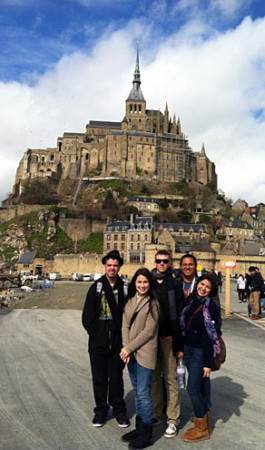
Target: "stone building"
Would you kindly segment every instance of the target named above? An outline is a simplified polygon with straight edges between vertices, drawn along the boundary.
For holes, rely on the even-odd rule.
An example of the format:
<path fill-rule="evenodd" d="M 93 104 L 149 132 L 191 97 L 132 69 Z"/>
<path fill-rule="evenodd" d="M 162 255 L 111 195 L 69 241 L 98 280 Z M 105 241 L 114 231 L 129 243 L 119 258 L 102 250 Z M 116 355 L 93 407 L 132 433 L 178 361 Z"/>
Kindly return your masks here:
<path fill-rule="evenodd" d="M 134 217 L 131 213 L 130 221 L 114 221 L 107 225 L 104 234 L 104 253 L 108 253 L 109 251 L 114 249 L 119 251 L 125 262 L 134 262 L 145 263 L 145 247 L 152 242 L 152 217 Z"/>
<path fill-rule="evenodd" d="M 232 219 L 224 219 L 226 218 L 222 219 L 222 225 L 220 229 L 219 228 L 218 233 L 223 234 L 226 236 L 226 241 L 243 241 L 246 239 L 251 239 L 254 237 L 254 233 L 253 228 L 248 222 L 244 220 L 231 218 Z"/>
<path fill-rule="evenodd" d="M 246 221 L 252 226 L 254 231 L 254 235 L 260 237 L 260 236 L 264 236 L 265 228 L 265 206 L 262 204 L 258 204 L 260 205 L 250 206 L 252 207 L 246 206 L 244 211 L 241 216 L 241 219 Z"/>
<path fill-rule="evenodd" d="M 196 242 L 209 239 L 209 234 L 206 225 L 202 224 L 195 224 L 173 223 L 154 223 L 154 241 L 160 244 L 169 244 L 170 241 L 174 248 L 174 252 L 182 252 L 189 251 L 192 245 L 194 245 Z"/>
<path fill-rule="evenodd" d="M 134 197 L 129 197 L 127 204 L 129 206 L 134 206 L 137 210 L 142 212 L 143 215 L 148 215 L 157 213 L 160 209 L 159 204 L 161 199 L 149 197 L 136 196 Z"/>
<path fill-rule="evenodd" d="M 13 194 L 20 195 L 22 187 L 22 181 L 36 177 L 46 177 L 58 180 L 69 179 L 80 180 L 84 177 L 92 177 L 96 175 L 107 176 L 118 176 L 133 179 L 140 177 L 152 178 L 167 182 L 190 181 L 196 181 L 217 188 L 217 177 L 215 171 L 215 166 L 206 155 L 204 145 L 200 152 L 193 152 L 185 135 L 182 130 L 180 120 L 173 114 L 173 120 L 170 116 L 167 103 L 163 114 L 160 110 L 146 109 L 146 102 L 141 87 L 141 81 L 139 63 L 139 51 L 137 50 L 135 70 L 131 90 L 125 102 L 125 116 L 121 122 L 98 121 L 91 120 L 87 125 L 84 133 L 66 132 L 57 139 L 57 148 L 37 149 L 27 149 L 22 157 L 17 170 Z"/>

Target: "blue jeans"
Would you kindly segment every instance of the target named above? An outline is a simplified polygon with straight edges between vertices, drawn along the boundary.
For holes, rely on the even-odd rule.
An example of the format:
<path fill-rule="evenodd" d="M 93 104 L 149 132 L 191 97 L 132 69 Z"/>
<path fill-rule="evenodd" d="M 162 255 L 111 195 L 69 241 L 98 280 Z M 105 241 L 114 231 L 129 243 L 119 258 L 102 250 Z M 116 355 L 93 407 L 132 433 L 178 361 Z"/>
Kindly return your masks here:
<path fill-rule="evenodd" d="M 191 400 L 194 412 L 196 418 L 203 418 L 208 410 L 210 409 L 211 403 L 211 393 L 210 378 L 203 378 L 203 349 L 199 348 L 195 348 L 188 346 L 184 346 L 184 357 L 185 361 L 188 371 L 188 379 L 187 390 Z"/>
<path fill-rule="evenodd" d="M 151 396 L 151 382 L 153 374 L 153 370 L 144 367 L 138 364 L 135 359 L 131 359 L 128 365 L 128 369 L 131 381 L 135 396 L 135 407 L 137 416 L 141 417 L 142 421 L 145 423 L 153 423 L 153 408 Z"/>

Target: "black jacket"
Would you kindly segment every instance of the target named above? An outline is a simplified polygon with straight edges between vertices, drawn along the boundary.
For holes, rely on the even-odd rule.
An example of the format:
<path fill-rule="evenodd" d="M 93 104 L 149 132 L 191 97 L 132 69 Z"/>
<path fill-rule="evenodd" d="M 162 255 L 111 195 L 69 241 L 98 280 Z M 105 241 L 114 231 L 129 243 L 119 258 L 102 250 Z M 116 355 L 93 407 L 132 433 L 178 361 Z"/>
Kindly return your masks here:
<path fill-rule="evenodd" d="M 197 299 L 194 299 L 192 303 L 191 307 L 188 311 L 185 317 L 185 324 L 186 334 L 184 338 L 184 344 L 191 347 L 198 348 L 202 348 L 203 350 L 204 367 L 211 367 L 211 362 L 214 352 L 212 343 L 209 338 L 208 334 L 205 327 L 203 313 L 201 308 L 193 317 L 193 315 L 197 309 L 201 304 Z M 209 305 L 209 311 L 216 330 L 218 335 L 221 336 L 221 319 L 219 310 L 217 306 L 211 298 Z M 189 329 L 187 331 L 187 325 L 191 316 L 192 318 Z"/>
<path fill-rule="evenodd" d="M 172 272 L 169 272 L 167 276 L 163 280 L 160 284 L 155 277 L 156 290 L 157 296 L 160 306 L 160 313 L 159 328 L 158 337 L 165 337 L 172 336 L 172 347 L 173 353 L 176 357 L 177 352 L 183 350 L 183 345 L 179 323 L 179 316 L 184 304 L 184 297 L 181 283 L 173 276 Z M 173 305 L 170 305 L 169 292 L 172 288 L 173 292 Z M 151 272 L 154 274 L 155 270 Z"/>
<path fill-rule="evenodd" d="M 249 287 L 249 288 L 251 292 L 255 292 L 256 291 L 261 292 L 263 285 L 263 279 L 260 273 L 258 272 L 254 273 L 256 274 L 250 276 Z"/>
<path fill-rule="evenodd" d="M 121 331 L 122 317 L 124 300 L 123 283 L 122 279 L 118 276 L 117 280 L 112 290 L 118 290 L 118 305 L 115 304 L 115 309 L 114 314 L 112 311 L 112 317 L 105 320 L 100 319 L 101 314 L 102 300 L 103 297 L 109 297 L 107 293 L 111 288 L 107 279 L 106 274 L 92 285 L 88 291 L 82 315 L 82 323 L 89 336 L 89 351 L 96 351 L 101 354 L 109 354 L 118 351 L 122 347 Z M 102 288 L 100 293 L 97 293 L 97 289 L 98 283 L 102 283 Z"/>

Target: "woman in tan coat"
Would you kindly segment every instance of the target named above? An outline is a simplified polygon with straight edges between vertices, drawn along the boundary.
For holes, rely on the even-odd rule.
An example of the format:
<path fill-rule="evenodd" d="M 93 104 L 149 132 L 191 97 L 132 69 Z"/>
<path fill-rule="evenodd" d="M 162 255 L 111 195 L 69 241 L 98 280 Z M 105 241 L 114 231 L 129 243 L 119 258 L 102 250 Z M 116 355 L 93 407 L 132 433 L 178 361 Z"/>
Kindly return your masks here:
<path fill-rule="evenodd" d="M 135 396 L 136 420 L 136 429 L 122 436 L 122 440 L 130 443 L 128 448 L 132 449 L 144 448 L 153 445 L 152 435 L 153 421 L 153 409 L 151 395 L 151 381 L 156 364 L 157 358 L 157 344 L 159 309 L 159 305 L 155 295 L 153 279 L 149 270 L 145 268 L 137 270 L 130 284 L 128 295 L 124 308 L 122 330 L 123 347 L 120 353 L 120 357 L 128 366 L 129 373 Z"/>

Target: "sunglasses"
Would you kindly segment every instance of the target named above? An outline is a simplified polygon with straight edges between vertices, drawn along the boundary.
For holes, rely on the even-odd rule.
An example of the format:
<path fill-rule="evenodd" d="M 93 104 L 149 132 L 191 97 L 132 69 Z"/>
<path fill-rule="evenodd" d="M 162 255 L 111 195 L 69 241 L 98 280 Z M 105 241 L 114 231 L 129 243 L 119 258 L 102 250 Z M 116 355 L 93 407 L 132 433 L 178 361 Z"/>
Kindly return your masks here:
<path fill-rule="evenodd" d="M 158 264 L 165 263 L 163 264 L 168 264 L 169 263 L 169 259 L 157 259 L 154 261 Z"/>

